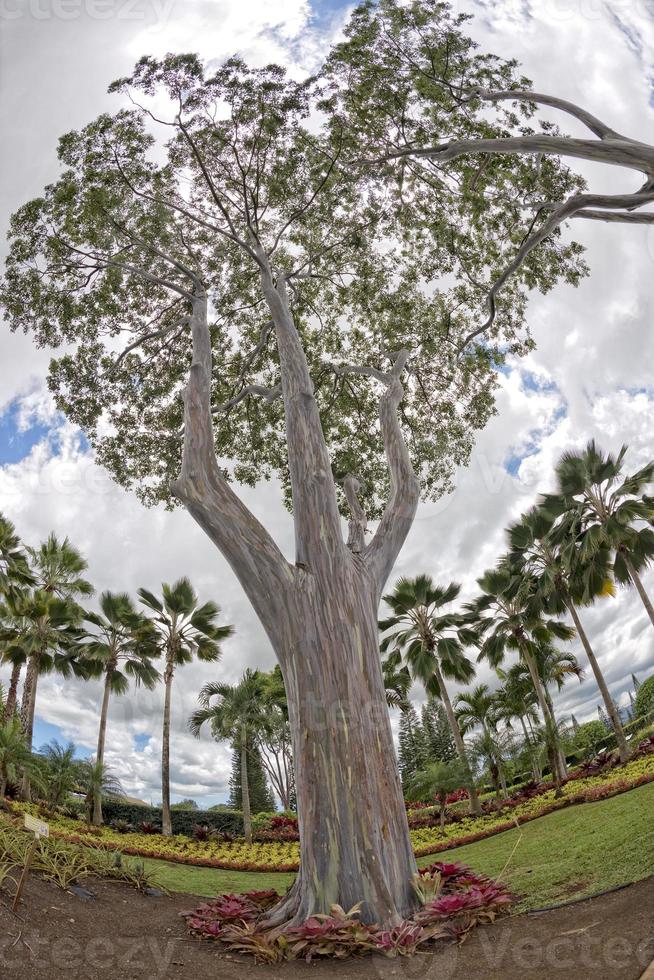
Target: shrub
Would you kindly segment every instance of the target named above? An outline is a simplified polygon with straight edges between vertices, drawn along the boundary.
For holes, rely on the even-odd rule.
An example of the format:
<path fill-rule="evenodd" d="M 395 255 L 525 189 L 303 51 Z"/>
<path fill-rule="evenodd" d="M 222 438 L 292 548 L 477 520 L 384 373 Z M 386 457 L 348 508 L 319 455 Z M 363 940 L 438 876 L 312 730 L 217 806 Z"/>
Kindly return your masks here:
<path fill-rule="evenodd" d="M 222 808 L 207 810 L 171 810 L 171 816 L 173 833 L 192 837 L 196 826 L 201 825 L 222 833 L 238 836 L 243 836 L 243 815 L 238 811 Z M 108 799 L 103 802 L 103 813 L 106 821 L 110 824 L 114 820 L 121 820 L 139 827 L 144 822 L 162 826 L 162 808 L 145 806 Z"/>

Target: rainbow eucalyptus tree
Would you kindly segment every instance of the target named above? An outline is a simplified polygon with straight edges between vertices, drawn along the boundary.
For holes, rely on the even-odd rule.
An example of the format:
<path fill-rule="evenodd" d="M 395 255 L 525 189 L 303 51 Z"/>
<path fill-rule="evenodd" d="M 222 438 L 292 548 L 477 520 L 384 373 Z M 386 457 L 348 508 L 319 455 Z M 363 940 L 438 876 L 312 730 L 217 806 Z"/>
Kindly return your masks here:
<path fill-rule="evenodd" d="M 508 156 L 481 169 L 459 159 L 445 180 L 438 170 L 418 187 L 367 161 L 369 131 L 390 137 L 398 104 L 412 117 L 417 97 L 416 79 L 409 74 L 391 90 L 373 83 L 359 125 L 348 103 L 362 60 L 375 72 L 375 44 L 338 48 L 327 72 L 303 83 L 289 80 L 278 66 L 253 71 L 236 58 L 206 70 L 194 55 L 145 58 L 112 88 L 121 107 L 60 140 L 61 175 L 13 217 L 9 260 L 2 295 L 10 325 L 33 333 L 38 344 L 67 349 L 52 361 L 50 384 L 60 408 L 86 432 L 102 465 L 146 502 L 181 502 L 229 562 L 274 646 L 284 676 L 293 741 L 301 841 L 301 870 L 295 886 L 270 918 L 277 924 L 361 901 L 365 921 L 399 922 L 416 904 L 410 881 L 416 870 L 394 752 L 378 650 L 377 609 L 384 585 L 411 526 L 421 493 L 433 499 L 451 487 L 452 468 L 467 461 L 475 434 L 492 413 L 497 364 L 532 345 L 523 321 L 527 287 L 547 290 L 562 276 L 574 282 L 584 272 L 577 248 L 552 235 L 525 262 L 508 285 L 487 338 L 475 336 L 486 307 L 483 285 L 522 238 L 530 202 L 557 200 L 579 184 L 557 161 Z M 443 63 L 472 83 L 506 89 L 524 84 L 511 62 L 480 55 L 441 3 L 411 6 L 418 21 L 414 40 L 424 64 Z M 495 124 L 426 77 L 417 93 L 430 107 L 417 126 L 427 144 L 446 131 L 460 138 L 502 138 L 521 112 L 499 110 Z M 277 476 L 294 517 L 295 553 L 290 562 L 233 488 Z M 401 7 L 388 3 L 363 14 L 379 33 L 386 10 Z M 340 512 L 350 515 L 346 538 Z"/>

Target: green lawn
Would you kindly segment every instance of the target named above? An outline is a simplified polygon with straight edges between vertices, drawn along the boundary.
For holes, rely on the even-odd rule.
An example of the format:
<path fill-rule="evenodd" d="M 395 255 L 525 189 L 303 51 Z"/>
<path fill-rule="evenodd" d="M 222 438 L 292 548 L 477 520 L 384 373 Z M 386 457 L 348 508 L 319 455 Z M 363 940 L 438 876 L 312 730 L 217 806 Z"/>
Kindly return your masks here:
<path fill-rule="evenodd" d="M 618 885 L 654 875 L 654 783 L 608 800 L 569 808 L 527 823 L 519 830 L 508 831 L 487 840 L 441 853 L 435 859 L 460 861 L 494 877 L 501 875 L 521 897 L 518 909 L 525 910 L 580 897 Z M 156 871 L 159 879 L 170 891 L 210 896 L 221 893 L 273 888 L 283 893 L 293 881 L 293 874 L 247 873 L 197 868 L 147 859 L 146 865 Z M 435 858 L 425 857 L 418 862 L 423 866 L 432 863 Z"/>
<path fill-rule="evenodd" d="M 607 800 L 580 805 L 556 812 L 525 824 L 522 828 L 505 832 L 487 840 L 450 850 L 437 856 L 437 860 L 457 860 L 494 877 L 501 876 L 521 898 L 518 909 L 527 910 L 582 896 L 654 875 L 654 783 Z M 433 857 L 418 860 L 421 866 L 432 863 Z"/>

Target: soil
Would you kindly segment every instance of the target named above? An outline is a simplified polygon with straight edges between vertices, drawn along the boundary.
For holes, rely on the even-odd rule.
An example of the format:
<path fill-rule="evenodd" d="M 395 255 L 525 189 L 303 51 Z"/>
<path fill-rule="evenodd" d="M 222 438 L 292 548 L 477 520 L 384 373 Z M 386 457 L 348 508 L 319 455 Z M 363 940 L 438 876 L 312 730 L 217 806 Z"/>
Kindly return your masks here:
<path fill-rule="evenodd" d="M 42 978 L 49 980 L 178 980 L 430 980 L 466 980 L 478 976 L 488 980 L 540 980 L 545 977 L 580 980 L 638 980 L 654 958 L 654 877 L 618 891 L 553 911 L 509 917 L 491 926 L 477 929 L 466 943 L 405 959 L 360 959 L 341 962 L 291 963 L 280 967 L 258 966 L 251 960 L 219 953 L 215 944 L 189 939 L 178 913 L 203 901 L 189 896 L 146 897 L 125 886 L 95 881 L 85 883 L 93 898 L 82 898 L 37 878 L 29 881 L 17 919 L 5 904 L 0 904 L 0 977 L 15 980 Z"/>

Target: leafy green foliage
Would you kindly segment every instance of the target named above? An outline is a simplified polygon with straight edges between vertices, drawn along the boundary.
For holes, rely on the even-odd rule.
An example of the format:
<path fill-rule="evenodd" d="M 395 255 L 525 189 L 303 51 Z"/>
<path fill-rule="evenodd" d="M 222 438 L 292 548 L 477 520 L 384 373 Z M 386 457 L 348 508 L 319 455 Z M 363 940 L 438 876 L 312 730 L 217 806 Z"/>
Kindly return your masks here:
<path fill-rule="evenodd" d="M 638 689 L 635 700 L 634 713 L 636 718 L 644 717 L 654 711 L 654 675 L 643 682 Z"/>
<path fill-rule="evenodd" d="M 258 813 L 275 811 L 274 800 L 263 769 L 260 752 L 256 744 L 249 744 L 248 749 L 247 770 L 248 784 L 250 795 L 250 806 L 253 815 Z M 236 745 L 232 757 L 232 766 L 230 778 L 230 792 L 229 805 L 236 810 L 242 810 L 242 775 L 240 746 Z"/>
<path fill-rule="evenodd" d="M 365 482 L 369 514 L 378 513 L 389 483 L 377 424 L 378 384 L 365 376 L 342 372 L 345 362 L 385 368 L 389 353 L 403 347 L 413 352 L 401 420 L 426 497 L 450 490 L 453 468 L 468 461 L 474 434 L 494 412 L 495 367 L 511 352 L 521 354 L 533 346 L 524 322 L 527 289 L 549 290 L 560 277 L 575 283 L 583 272 L 578 246 L 563 244 L 557 232 L 538 248 L 503 292 L 489 337 L 467 341 L 486 316 L 487 289 L 528 230 L 534 201 L 558 201 L 580 183 L 557 160 L 502 156 L 479 163 L 462 157 L 445 172 L 421 161 L 400 167 L 378 163 L 376 155 L 406 140 L 426 145 L 447 137 L 498 136 L 528 128 L 529 108 L 484 110 L 474 100 L 462 108 L 454 86 L 523 86 L 514 62 L 479 53 L 443 2 L 384 3 L 359 7 L 322 73 L 307 82 L 292 82 L 278 65 L 252 70 L 236 57 L 206 70 L 192 54 L 143 57 L 130 75 L 110 87 L 124 105 L 59 140 L 60 176 L 12 217 L 10 253 L 1 296 L 11 328 L 32 333 L 37 344 L 68 348 L 51 362 L 50 385 L 60 408 L 86 432 L 103 463 L 121 485 L 134 488 L 148 502 L 171 499 L 169 487 L 180 465 L 183 390 L 190 365 L 189 290 L 201 284 L 211 298 L 214 386 L 216 451 L 235 480 L 251 485 L 276 473 L 288 492 L 284 415 L 279 400 L 255 397 L 252 386 L 275 391 L 280 383 L 279 364 L 252 243 L 260 244 L 275 267 L 289 276 L 293 315 L 305 349 L 336 474 L 357 470 Z"/>

